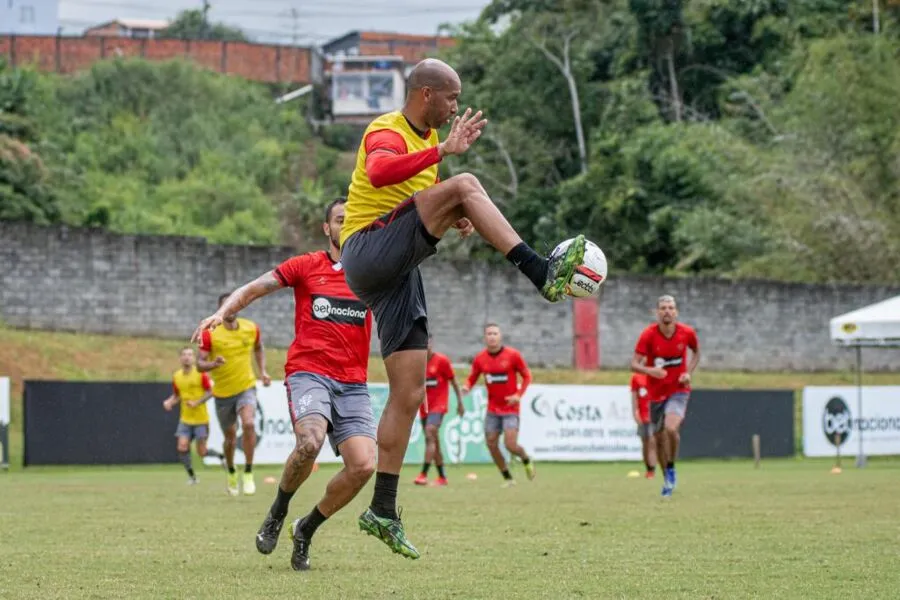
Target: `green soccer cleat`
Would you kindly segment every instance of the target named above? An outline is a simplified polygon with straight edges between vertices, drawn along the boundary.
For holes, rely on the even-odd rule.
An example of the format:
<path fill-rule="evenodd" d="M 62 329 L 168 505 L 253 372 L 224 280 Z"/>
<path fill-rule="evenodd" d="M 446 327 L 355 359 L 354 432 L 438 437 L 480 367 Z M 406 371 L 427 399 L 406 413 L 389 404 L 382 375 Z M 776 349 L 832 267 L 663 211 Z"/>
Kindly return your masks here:
<path fill-rule="evenodd" d="M 360 529 L 368 534 L 376 537 L 386 544 L 393 552 L 412 559 L 418 559 L 420 555 L 416 548 L 407 540 L 400 518 L 395 520 L 376 516 L 371 509 L 367 509 L 358 519 Z"/>
<path fill-rule="evenodd" d="M 570 244 L 559 252 L 554 252 L 549 258 L 549 264 L 547 281 L 541 291 L 541 295 L 550 302 L 557 302 L 565 298 L 577 267 L 583 263 L 586 241 L 584 235 L 579 235 L 572 239 Z"/>
<path fill-rule="evenodd" d="M 533 461 L 529 461 L 529 463 L 523 465 L 527 476 L 530 481 L 534 480 L 536 476 L 536 471 L 535 466 Z"/>

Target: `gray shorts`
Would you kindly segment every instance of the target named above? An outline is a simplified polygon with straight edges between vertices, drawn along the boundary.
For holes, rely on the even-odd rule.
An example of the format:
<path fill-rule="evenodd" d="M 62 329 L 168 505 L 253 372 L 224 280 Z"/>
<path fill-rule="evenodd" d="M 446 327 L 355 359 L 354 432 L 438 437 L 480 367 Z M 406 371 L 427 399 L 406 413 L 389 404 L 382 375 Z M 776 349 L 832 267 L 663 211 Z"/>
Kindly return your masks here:
<path fill-rule="evenodd" d="M 190 425 L 179 421 L 175 434 L 176 437 L 185 437 L 191 440 L 206 440 L 208 437 L 208 424 Z"/>
<path fill-rule="evenodd" d="M 497 433 L 508 430 L 519 430 L 519 416 L 514 414 L 504 415 L 494 414 L 488 413 L 485 418 L 484 429 L 484 433 Z"/>
<path fill-rule="evenodd" d="M 328 433 L 330 443 L 335 455 L 339 455 L 339 445 L 351 437 L 361 436 L 376 439 L 376 426 L 367 385 L 363 383 L 355 384 L 342 383 L 324 376 L 307 372 L 297 372 L 291 374 L 285 381 L 292 424 L 310 415 L 322 415 L 328 422 Z"/>
<path fill-rule="evenodd" d="M 637 426 L 637 435 L 643 439 L 651 437 L 654 435 L 656 429 L 654 424 L 651 422 L 649 423 L 642 423 Z"/>
<path fill-rule="evenodd" d="M 443 413 L 432 412 L 421 418 L 422 426 L 423 428 L 427 426 L 434 426 L 440 428 L 444 417 Z"/>
<path fill-rule="evenodd" d="M 652 402 L 650 406 L 651 410 L 651 421 L 657 433 L 664 429 L 665 415 L 670 414 L 674 414 L 684 419 L 686 415 L 689 393 L 680 392 L 672 395 L 662 402 Z"/>
<path fill-rule="evenodd" d="M 384 215 L 367 227 L 353 234 L 343 243 L 341 260 L 348 286 L 373 312 L 381 345 L 381 357 L 386 357 L 399 349 L 405 342 L 416 320 L 427 317 L 425 293 L 421 275 L 418 265 L 435 253 L 438 240 L 428 233 L 416 209 L 413 196 L 400 204 L 392 211 Z M 425 349 L 428 340 L 423 340 L 421 349 Z M 403 346 L 409 350 L 413 346 Z"/>
<path fill-rule="evenodd" d="M 218 420 L 223 431 L 228 429 L 236 424 L 239 410 L 244 406 L 251 405 L 256 409 L 257 403 L 257 397 L 256 388 L 253 387 L 233 396 L 221 398 L 215 398 L 215 407 Z"/>

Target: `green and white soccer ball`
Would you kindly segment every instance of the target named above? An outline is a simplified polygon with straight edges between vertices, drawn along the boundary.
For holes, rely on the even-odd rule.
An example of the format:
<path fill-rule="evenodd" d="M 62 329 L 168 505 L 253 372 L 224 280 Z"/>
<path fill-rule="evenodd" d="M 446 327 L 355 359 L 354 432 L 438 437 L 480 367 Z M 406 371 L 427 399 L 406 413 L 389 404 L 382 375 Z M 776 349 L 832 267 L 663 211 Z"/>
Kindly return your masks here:
<path fill-rule="evenodd" d="M 578 298 L 586 298 L 598 295 L 602 284 L 606 281 L 608 268 L 606 256 L 601 249 L 590 240 L 586 240 L 584 257 L 582 263 L 577 267 L 571 282 L 566 291 L 568 295 Z M 573 242 L 574 238 L 560 243 L 554 250 L 551 256 L 558 256 L 564 254 L 569 245 Z"/>

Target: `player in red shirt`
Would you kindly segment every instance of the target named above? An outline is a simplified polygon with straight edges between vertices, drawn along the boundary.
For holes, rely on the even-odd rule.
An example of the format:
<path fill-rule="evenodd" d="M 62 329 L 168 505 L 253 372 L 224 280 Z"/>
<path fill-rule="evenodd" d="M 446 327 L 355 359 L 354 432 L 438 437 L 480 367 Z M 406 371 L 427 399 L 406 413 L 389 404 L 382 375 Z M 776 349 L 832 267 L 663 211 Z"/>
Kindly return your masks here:
<path fill-rule="evenodd" d="M 288 352 L 285 372 L 288 401 L 297 444 L 286 462 L 276 498 L 256 536 L 256 545 L 259 553 L 270 554 L 275 548 L 293 495 L 310 474 L 327 435 L 335 452 L 343 458 L 344 467 L 328 484 L 324 496 L 305 517 L 294 521 L 292 527 L 293 551 L 290 565 L 296 570 L 308 570 L 310 542 L 317 528 L 327 519 L 349 503 L 369 480 L 375 469 L 375 423 L 366 383 L 372 323 L 371 312 L 350 290 L 345 282 L 338 243 L 346 199 L 339 198 L 328 205 L 323 229 L 330 242 L 329 250 L 295 256 L 234 292 L 214 315 L 202 321 L 194 335 L 198 339 L 202 331 L 216 327 L 228 315 L 236 313 L 257 299 L 284 287 L 293 287 L 295 302 L 295 338 Z"/>
<path fill-rule="evenodd" d="M 659 460 L 665 467 L 662 497 L 671 496 L 676 484 L 675 460 L 677 456 L 680 439 L 679 429 L 685 417 L 689 398 L 691 377 L 700 359 L 699 343 L 694 329 L 677 321 L 678 312 L 675 300 L 671 295 L 663 295 L 657 301 L 657 323 L 648 326 L 642 333 L 637 343 L 631 367 L 634 372 L 647 375 L 648 390 L 651 400 L 651 420 L 654 425 Z M 688 349 L 692 355 L 688 362 Z"/>
<path fill-rule="evenodd" d="M 637 428 L 637 433 L 641 439 L 643 459 L 646 467 L 645 477 L 649 479 L 655 477 L 656 461 L 656 453 L 654 435 L 654 427 L 650 420 L 650 399 L 647 387 L 647 376 L 642 374 L 634 373 L 631 380 L 632 409 Z"/>
<path fill-rule="evenodd" d="M 475 357 L 469 377 L 462 391 L 465 396 L 477 382 L 480 376 L 484 373 L 488 396 L 488 405 L 484 428 L 486 443 L 493 459 L 504 478 L 504 487 L 515 485 L 499 446 L 499 438 L 502 431 L 506 449 L 513 455 L 518 456 L 522 461 L 529 480 L 533 480 L 536 474 L 534 464 L 525 451 L 518 443 L 520 401 L 532 379 L 530 371 L 522 355 L 515 349 L 503 345 L 502 333 L 498 325 L 491 323 L 484 327 L 484 337 L 486 348 Z M 521 376 L 521 385 L 517 379 Z"/>
<path fill-rule="evenodd" d="M 419 414 L 426 439 L 426 446 L 424 463 L 421 471 L 414 481 L 415 485 L 426 485 L 428 481 L 427 477 L 430 466 L 433 461 L 438 471 L 438 477 L 435 481 L 435 485 L 444 486 L 448 484 L 444 470 L 443 458 L 440 446 L 439 430 L 444 416 L 448 411 L 449 399 L 449 384 L 453 387 L 457 401 L 457 413 L 461 418 L 464 414 L 463 396 L 458 385 L 453 367 L 448 356 L 433 351 L 433 336 L 429 335 L 427 348 L 426 387 L 426 400 L 420 405 Z"/>

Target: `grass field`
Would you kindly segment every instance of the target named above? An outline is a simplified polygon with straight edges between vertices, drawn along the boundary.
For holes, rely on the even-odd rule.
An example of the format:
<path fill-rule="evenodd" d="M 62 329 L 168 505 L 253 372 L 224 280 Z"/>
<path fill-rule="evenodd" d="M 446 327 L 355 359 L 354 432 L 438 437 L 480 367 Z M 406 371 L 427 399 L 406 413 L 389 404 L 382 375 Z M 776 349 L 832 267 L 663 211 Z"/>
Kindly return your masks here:
<path fill-rule="evenodd" d="M 400 496 L 408 532 L 424 555 L 418 562 L 397 558 L 376 540 L 359 532 L 354 519 L 370 499 L 371 483 L 354 503 L 320 528 L 312 547 L 313 572 L 295 573 L 289 568 L 290 544 L 286 527 L 277 551 L 267 558 L 257 554 L 252 539 L 274 493 L 274 485 L 262 485 L 255 497 L 228 498 L 223 494 L 224 474 L 217 468 L 202 469 L 200 486 L 187 487 L 180 467 L 112 469 L 34 469 L 0 476 L 0 597 L 5 598 L 390 598 L 394 599 L 657 598 L 897 598 L 900 588 L 897 547 L 900 506 L 896 501 L 898 461 L 875 461 L 865 470 L 850 469 L 832 476 L 828 461 L 766 461 L 758 471 L 744 461 L 683 463 L 675 498 L 664 502 L 658 498 L 659 482 L 624 477 L 632 465 L 540 465 L 537 481 L 501 490 L 499 475 L 490 467 L 452 467 L 450 488 L 414 488 L 412 470 L 403 474 Z M 317 499 L 334 468 L 323 467 L 293 499 L 292 518 L 306 512 Z M 258 468 L 257 481 L 277 470 Z M 479 475 L 473 483 L 462 476 L 469 470 Z"/>

